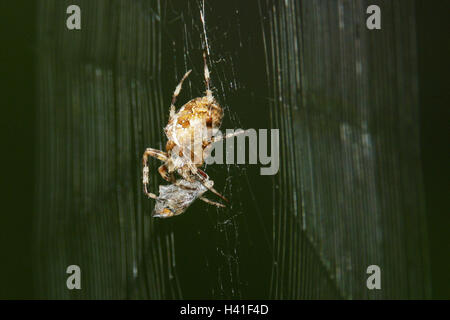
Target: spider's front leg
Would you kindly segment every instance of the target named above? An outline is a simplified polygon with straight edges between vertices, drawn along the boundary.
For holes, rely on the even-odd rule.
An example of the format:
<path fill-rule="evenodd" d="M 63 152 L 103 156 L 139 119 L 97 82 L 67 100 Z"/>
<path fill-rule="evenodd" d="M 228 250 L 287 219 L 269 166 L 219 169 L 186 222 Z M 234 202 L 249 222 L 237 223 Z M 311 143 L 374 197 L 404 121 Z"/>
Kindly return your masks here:
<path fill-rule="evenodd" d="M 210 89 L 210 74 L 207 63 L 206 54 L 207 53 L 203 52 L 204 68 L 204 74 L 206 89 L 206 94 L 207 98 L 211 101 L 213 101 L 212 91 Z"/>
<path fill-rule="evenodd" d="M 191 70 L 188 70 L 182 78 L 180 82 L 174 91 L 172 98 L 172 102 L 171 102 L 169 119 L 172 119 L 175 115 L 175 105 L 176 99 L 180 92 L 184 81 L 188 76 L 191 72 Z"/>
<path fill-rule="evenodd" d="M 154 193 L 148 192 L 149 176 L 148 157 L 151 156 L 156 158 L 161 161 L 167 161 L 168 156 L 165 152 L 155 149 L 151 148 L 147 148 L 144 153 L 143 156 L 143 181 L 144 191 L 147 196 L 154 199 L 157 199 L 157 197 Z"/>
<path fill-rule="evenodd" d="M 243 134 L 248 134 L 246 133 L 250 131 L 248 130 L 244 130 L 240 129 L 235 132 L 234 132 L 224 135 L 215 136 L 211 138 L 211 145 L 212 147 L 212 143 L 219 142 L 219 141 L 234 137 Z"/>

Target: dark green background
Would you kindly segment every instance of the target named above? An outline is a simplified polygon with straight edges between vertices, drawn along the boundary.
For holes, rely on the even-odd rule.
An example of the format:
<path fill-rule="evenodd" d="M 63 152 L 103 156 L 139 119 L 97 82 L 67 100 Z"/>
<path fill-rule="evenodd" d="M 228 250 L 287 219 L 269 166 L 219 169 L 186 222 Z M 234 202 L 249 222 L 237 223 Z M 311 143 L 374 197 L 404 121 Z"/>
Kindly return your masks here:
<path fill-rule="evenodd" d="M 0 24 L 2 49 L 0 55 L 2 82 L 2 105 L 1 126 L 4 131 L 2 135 L 2 210 L 0 221 L 0 297 L 8 299 L 13 298 L 34 298 L 34 292 L 32 286 L 33 266 L 31 258 L 32 226 L 34 195 L 34 156 L 39 146 L 34 145 L 35 137 L 35 107 L 36 103 L 35 80 L 35 30 L 36 18 L 35 1 L 2 1 L 0 8 L 1 17 Z M 433 298 L 450 298 L 450 234 L 448 230 L 450 219 L 448 207 L 448 137 L 447 133 L 449 100 L 448 60 L 449 54 L 448 41 L 445 30 L 449 30 L 447 1 L 417 1 L 417 18 L 421 125 L 421 145 L 429 237 Z"/>

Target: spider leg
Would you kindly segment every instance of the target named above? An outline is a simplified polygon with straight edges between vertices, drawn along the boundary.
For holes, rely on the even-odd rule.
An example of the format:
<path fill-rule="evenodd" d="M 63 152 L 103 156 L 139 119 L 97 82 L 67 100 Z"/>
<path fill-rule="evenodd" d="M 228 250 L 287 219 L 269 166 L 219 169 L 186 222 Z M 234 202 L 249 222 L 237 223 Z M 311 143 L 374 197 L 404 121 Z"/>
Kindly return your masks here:
<path fill-rule="evenodd" d="M 199 197 L 199 199 L 211 205 L 213 205 L 219 207 L 226 207 L 226 206 L 220 203 L 216 202 L 204 197 Z"/>
<path fill-rule="evenodd" d="M 248 131 L 246 130 L 239 130 L 237 131 L 229 134 L 217 136 L 212 137 L 211 140 L 212 143 L 216 142 L 237 136 L 243 134 L 244 134 Z"/>
<path fill-rule="evenodd" d="M 147 148 L 144 153 L 143 156 L 143 181 L 144 191 L 147 196 L 154 199 L 158 199 L 156 195 L 148 191 L 149 178 L 148 157 L 151 156 L 156 158 L 159 160 L 163 161 L 167 161 L 167 155 L 165 152 L 151 148 Z"/>
<path fill-rule="evenodd" d="M 173 175 L 168 173 L 168 169 L 166 165 L 164 164 L 158 168 L 159 175 L 160 174 L 163 179 L 169 182 L 174 182 L 175 180 L 174 176 Z"/>
<path fill-rule="evenodd" d="M 227 202 L 228 202 L 230 201 L 226 198 L 215 189 L 212 187 L 208 187 L 210 186 L 205 185 L 204 181 L 201 181 L 203 185 L 209 189 L 209 191 L 213 192 L 215 194 L 222 199 Z"/>
<path fill-rule="evenodd" d="M 204 66 L 204 74 L 206 89 L 206 95 L 208 99 L 212 101 L 213 99 L 212 92 L 210 89 L 210 75 L 209 70 L 207 64 L 206 54 L 207 53 L 203 52 Z"/>
<path fill-rule="evenodd" d="M 176 99 L 180 92 L 184 81 L 188 76 L 191 72 L 193 70 L 188 70 L 184 75 L 174 91 L 170 108 L 170 118 L 172 118 L 175 114 L 175 105 Z"/>
<path fill-rule="evenodd" d="M 188 164 L 191 171 L 206 188 L 224 200 L 224 201 L 229 202 L 227 198 L 226 198 L 215 189 L 209 184 L 206 182 L 213 182 L 205 172 L 200 169 L 196 168 L 193 164 Z M 190 179 L 187 177 L 182 177 L 188 180 Z"/>

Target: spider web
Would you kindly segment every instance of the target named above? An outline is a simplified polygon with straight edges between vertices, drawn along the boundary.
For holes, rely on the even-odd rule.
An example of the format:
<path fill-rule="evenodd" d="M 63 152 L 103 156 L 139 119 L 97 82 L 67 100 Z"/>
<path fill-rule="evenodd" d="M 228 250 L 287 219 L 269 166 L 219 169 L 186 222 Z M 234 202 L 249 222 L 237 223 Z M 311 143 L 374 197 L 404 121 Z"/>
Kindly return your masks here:
<path fill-rule="evenodd" d="M 174 249 L 170 251 L 173 270 L 172 278 L 178 278 L 180 286 L 176 295 L 185 298 L 243 298 L 253 294 L 255 278 L 253 268 L 258 266 L 259 257 L 251 253 L 257 247 L 263 250 L 266 258 L 271 256 L 271 246 L 267 229 L 267 222 L 262 218 L 263 214 L 256 198 L 252 181 L 258 178 L 259 165 L 213 164 L 204 168 L 215 184 L 215 188 L 230 200 L 225 209 L 213 207 L 199 201 L 194 204 L 181 216 L 169 222 L 172 229 L 170 238 Z M 204 95 L 205 87 L 204 82 L 202 53 L 207 51 L 207 59 L 210 72 L 213 94 L 224 109 L 224 121 L 221 127 L 222 133 L 227 129 L 249 128 L 252 124 L 245 119 L 257 106 L 254 89 L 250 91 L 240 79 L 240 67 L 238 63 L 245 39 L 240 36 L 241 15 L 237 9 L 234 21 L 220 22 L 221 6 L 210 7 L 202 1 L 190 1 L 183 5 L 169 1 L 161 7 L 161 16 L 163 27 L 163 36 L 167 45 L 166 50 L 171 53 L 163 64 L 164 68 L 164 83 L 173 83 L 172 87 L 164 88 L 165 94 L 172 91 L 186 70 L 193 69 L 192 73 L 185 83 L 176 103 L 177 110 L 190 99 Z M 266 273 L 264 281 L 258 280 L 257 286 L 268 287 L 270 274 Z M 213 194 L 207 193 L 208 198 L 216 200 Z M 267 191 L 270 196 L 272 188 L 268 187 Z M 259 297 L 268 296 L 260 292 Z M 203 276 L 201 283 L 197 277 Z"/>
<path fill-rule="evenodd" d="M 84 11 L 83 29 L 96 32 L 69 32 L 60 25 L 67 18 L 63 1 L 40 1 L 39 20 L 38 105 L 37 210 L 35 223 L 38 297 L 46 298 L 270 298 L 380 298 L 428 297 L 427 263 L 418 143 L 417 104 L 412 103 L 417 93 L 415 75 L 415 33 L 408 29 L 414 24 L 414 3 L 405 0 L 386 6 L 385 23 L 394 32 L 366 33 L 363 1 L 209 1 L 203 10 L 203 1 L 85 1 L 80 1 Z M 214 95 L 225 110 L 223 128 L 280 128 L 280 173 L 274 177 L 259 176 L 259 166 L 212 164 L 205 169 L 219 190 L 231 201 L 223 211 L 199 201 L 178 217 L 162 220 L 151 218 L 154 201 L 147 200 L 142 191 L 142 151 L 147 147 L 162 149 L 166 141 L 162 129 L 167 123 L 169 104 L 174 88 L 186 70 L 194 69 L 177 100 L 177 106 L 205 93 L 202 54 L 206 47 Z M 375 262 L 383 265 L 384 289 L 370 294 L 361 281 L 367 265 Z M 83 266 L 85 289 L 77 292 L 66 290 L 64 268 L 73 262 Z M 150 164 L 151 191 L 165 183 L 157 174 L 157 161 Z M 204 9 L 205 25 L 200 19 Z"/>

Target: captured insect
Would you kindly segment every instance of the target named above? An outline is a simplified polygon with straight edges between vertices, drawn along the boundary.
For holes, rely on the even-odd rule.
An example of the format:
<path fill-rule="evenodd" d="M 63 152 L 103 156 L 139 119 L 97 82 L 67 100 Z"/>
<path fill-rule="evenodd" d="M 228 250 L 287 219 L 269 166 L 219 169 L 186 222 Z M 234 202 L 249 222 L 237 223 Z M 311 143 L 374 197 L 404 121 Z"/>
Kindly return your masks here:
<path fill-rule="evenodd" d="M 221 124 L 224 114 L 223 110 L 214 97 L 210 88 L 210 75 L 205 52 L 203 53 L 204 67 L 204 75 L 206 87 L 205 96 L 192 99 L 184 105 L 176 112 L 175 102 L 182 88 L 182 84 L 192 70 L 186 72 L 174 91 L 170 107 L 169 120 L 164 130 L 168 139 L 165 152 L 147 147 L 143 155 L 143 184 L 145 194 L 156 201 L 153 217 L 166 218 L 182 214 L 197 199 L 218 207 L 225 207 L 222 203 L 212 201 L 202 195 L 209 190 L 224 200 L 229 201 L 213 187 L 214 183 L 204 171 L 200 169 L 212 148 L 213 143 L 245 132 L 239 131 L 223 136 L 215 136 Z M 154 157 L 164 162 L 158 169 L 159 174 L 171 184 L 159 186 L 159 196 L 148 191 L 149 177 L 148 156 Z"/>

